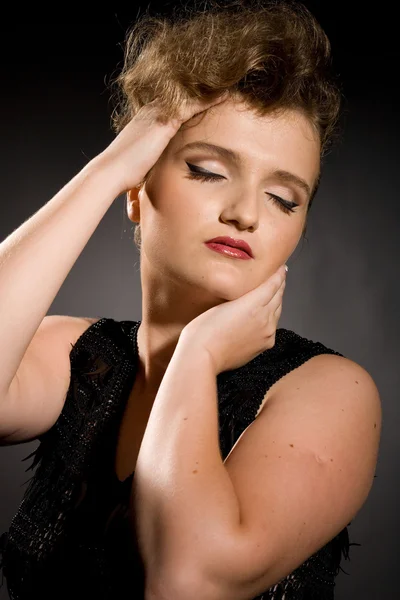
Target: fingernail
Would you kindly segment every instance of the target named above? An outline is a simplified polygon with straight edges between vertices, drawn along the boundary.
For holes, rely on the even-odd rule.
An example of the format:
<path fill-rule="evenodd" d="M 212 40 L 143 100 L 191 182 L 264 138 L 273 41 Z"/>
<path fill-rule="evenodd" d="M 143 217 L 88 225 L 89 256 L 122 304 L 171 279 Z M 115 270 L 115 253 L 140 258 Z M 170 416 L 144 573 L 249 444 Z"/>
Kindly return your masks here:
<path fill-rule="evenodd" d="M 285 271 L 288 272 L 289 268 L 286 264 L 285 267 Z"/>

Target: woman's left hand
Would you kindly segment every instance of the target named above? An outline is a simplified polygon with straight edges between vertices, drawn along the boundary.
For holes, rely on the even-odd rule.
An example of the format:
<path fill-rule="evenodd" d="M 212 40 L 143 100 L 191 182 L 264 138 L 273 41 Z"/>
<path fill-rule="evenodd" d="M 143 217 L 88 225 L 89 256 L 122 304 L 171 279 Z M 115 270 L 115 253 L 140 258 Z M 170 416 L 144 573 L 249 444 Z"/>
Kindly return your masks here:
<path fill-rule="evenodd" d="M 209 353 L 217 374 L 223 371 L 239 368 L 253 359 L 259 354 L 274 346 L 277 326 L 282 310 L 282 301 L 286 280 L 286 266 L 282 266 L 270 277 L 255 289 L 232 301 L 228 301 L 212 308 L 203 313 L 188 323 L 181 332 L 179 343 L 197 350 L 201 348 Z"/>

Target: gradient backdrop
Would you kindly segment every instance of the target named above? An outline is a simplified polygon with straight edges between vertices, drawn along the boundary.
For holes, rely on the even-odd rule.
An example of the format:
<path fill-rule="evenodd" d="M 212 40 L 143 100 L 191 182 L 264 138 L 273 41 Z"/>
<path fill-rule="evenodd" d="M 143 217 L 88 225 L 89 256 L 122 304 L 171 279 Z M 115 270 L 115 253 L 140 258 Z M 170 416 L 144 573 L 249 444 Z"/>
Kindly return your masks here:
<path fill-rule="evenodd" d="M 400 444 L 399 377 L 399 329 L 398 238 L 400 229 L 398 179 L 399 102 L 395 90 L 400 58 L 395 27 L 395 10 L 389 1 L 375 3 L 368 12 L 363 1 L 324 0 L 306 3 L 314 12 L 331 38 L 335 64 L 343 82 L 346 99 L 345 132 L 341 144 L 327 157 L 321 186 L 311 212 L 306 239 L 290 260 L 284 308 L 279 325 L 335 349 L 368 369 L 380 390 L 384 413 L 381 447 L 374 485 L 368 499 L 350 527 L 350 537 L 363 545 L 351 548 L 351 562 L 342 563 L 348 574 L 339 573 L 336 600 L 390 600 L 398 597 L 398 569 Z M 132 10 L 95 12 L 84 19 L 70 8 L 48 6 L 46 14 L 2 14 L 1 33 L 1 115 L 0 242 L 39 209 L 79 170 L 114 138 L 108 121 L 111 111 L 107 82 L 121 63 L 124 31 L 137 16 L 140 3 L 131 3 Z M 133 243 L 133 225 L 124 214 L 125 206 L 122 196 L 109 209 L 70 273 L 48 313 L 135 320 L 141 318 L 139 256 Z M 0 448 L 0 533 L 7 529 L 24 493 L 29 476 L 21 460 L 36 447 L 36 442 Z M 8 598 L 4 586 L 0 593 L 1 600 Z M 166 12 L 174 2 L 164 3 Z"/>

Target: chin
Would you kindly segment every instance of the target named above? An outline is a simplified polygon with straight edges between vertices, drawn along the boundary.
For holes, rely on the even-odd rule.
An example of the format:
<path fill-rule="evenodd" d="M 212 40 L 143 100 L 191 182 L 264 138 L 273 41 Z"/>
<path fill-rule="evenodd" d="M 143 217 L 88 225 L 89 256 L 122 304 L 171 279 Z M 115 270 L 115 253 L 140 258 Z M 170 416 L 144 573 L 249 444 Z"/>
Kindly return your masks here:
<path fill-rule="evenodd" d="M 199 286 L 200 287 L 208 292 L 211 298 L 214 298 L 217 304 L 227 301 L 231 301 L 237 299 L 252 289 L 242 281 L 238 281 L 239 276 L 222 277 L 215 277 L 215 273 L 210 273 L 207 277 L 202 280 Z"/>
<path fill-rule="evenodd" d="M 164 264 L 164 272 L 169 272 L 171 278 L 179 285 L 186 284 L 194 298 L 200 301 L 204 301 L 208 304 L 212 303 L 219 304 L 226 301 L 231 301 L 237 299 L 251 290 L 255 287 L 245 270 L 241 272 L 236 269 L 223 269 L 224 265 L 215 264 L 214 262 L 202 261 L 194 261 L 189 264 L 185 259 L 185 264 L 176 262 L 168 268 Z"/>

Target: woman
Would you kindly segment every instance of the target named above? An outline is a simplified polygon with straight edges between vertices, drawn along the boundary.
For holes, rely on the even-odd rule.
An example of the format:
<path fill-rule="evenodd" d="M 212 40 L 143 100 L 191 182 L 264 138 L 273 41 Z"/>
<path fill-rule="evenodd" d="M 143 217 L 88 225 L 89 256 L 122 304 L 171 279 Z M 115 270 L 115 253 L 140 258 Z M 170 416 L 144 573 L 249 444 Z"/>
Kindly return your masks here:
<path fill-rule="evenodd" d="M 299 4 L 238 2 L 207 4 L 206 10 L 165 18 L 141 17 L 127 39 L 125 65 L 118 81 L 121 90 L 114 121 L 118 136 L 48 203 L 0 244 L 0 268 L 2 330 L 0 352 L 4 358 L 0 391 L 0 435 L 4 445 L 39 438 L 31 468 L 37 467 L 9 531 L 2 535 L 3 569 L 12 599 L 57 598 L 236 599 L 267 598 L 292 600 L 332 598 L 342 555 L 349 557 L 348 524 L 361 508 L 371 488 L 378 450 L 381 418 L 378 390 L 367 371 L 340 353 L 277 326 L 281 314 L 286 274 L 285 265 L 303 235 L 320 176 L 321 160 L 332 140 L 339 113 L 340 93 L 329 73 L 329 41 L 310 13 Z M 135 239 L 141 255 L 142 321 L 45 316 L 69 271 L 115 197 L 127 192 L 127 213 L 136 226 Z"/>

